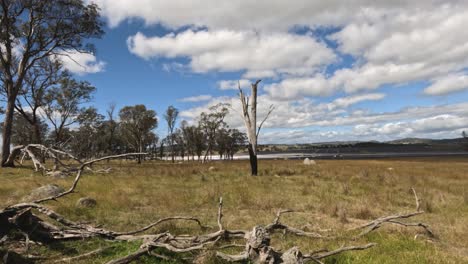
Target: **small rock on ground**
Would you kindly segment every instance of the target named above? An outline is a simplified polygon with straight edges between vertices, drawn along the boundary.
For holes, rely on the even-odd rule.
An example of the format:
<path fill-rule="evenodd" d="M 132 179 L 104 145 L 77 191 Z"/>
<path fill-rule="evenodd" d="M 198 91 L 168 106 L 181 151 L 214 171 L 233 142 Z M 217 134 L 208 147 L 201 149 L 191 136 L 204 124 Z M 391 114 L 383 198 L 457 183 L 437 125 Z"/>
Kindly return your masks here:
<path fill-rule="evenodd" d="M 30 195 L 27 196 L 22 200 L 27 201 L 31 201 L 45 198 L 57 195 L 65 191 L 63 188 L 55 184 L 47 184 L 49 185 L 42 186 L 38 188 L 33 190 Z"/>
<path fill-rule="evenodd" d="M 68 174 L 61 171 L 51 171 L 53 172 L 48 172 L 47 175 L 52 177 L 55 178 L 65 178 L 69 176 Z"/>
<path fill-rule="evenodd" d="M 95 199 L 88 197 L 83 197 L 79 199 L 76 204 L 77 207 L 85 207 L 89 208 L 94 207 L 97 205 L 97 201 Z"/>
<path fill-rule="evenodd" d="M 310 158 L 305 158 L 303 162 L 304 165 L 316 165 L 316 162 L 313 160 L 308 159 Z"/>

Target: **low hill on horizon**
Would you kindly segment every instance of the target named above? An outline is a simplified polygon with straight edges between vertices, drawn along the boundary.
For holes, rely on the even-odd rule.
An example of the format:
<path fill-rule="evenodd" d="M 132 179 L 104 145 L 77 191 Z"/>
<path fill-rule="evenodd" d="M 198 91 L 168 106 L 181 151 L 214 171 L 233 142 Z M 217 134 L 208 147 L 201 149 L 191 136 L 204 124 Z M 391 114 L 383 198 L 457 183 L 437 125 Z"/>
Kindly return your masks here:
<path fill-rule="evenodd" d="M 278 152 L 293 152 L 316 153 L 371 153 L 394 152 L 461 152 L 468 151 L 468 142 L 465 138 L 442 139 L 412 138 L 404 138 L 400 139 L 387 141 L 344 141 L 326 142 L 295 144 L 262 144 L 260 147 L 260 151 L 273 153 Z"/>

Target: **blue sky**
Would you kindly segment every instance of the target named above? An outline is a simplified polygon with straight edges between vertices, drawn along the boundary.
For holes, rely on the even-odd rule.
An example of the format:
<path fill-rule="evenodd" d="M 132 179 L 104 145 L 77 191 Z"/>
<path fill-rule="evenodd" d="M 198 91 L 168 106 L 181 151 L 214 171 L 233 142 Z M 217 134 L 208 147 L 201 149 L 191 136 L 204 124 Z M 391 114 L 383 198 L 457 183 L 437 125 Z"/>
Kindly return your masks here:
<path fill-rule="evenodd" d="M 355 0 L 345 4 L 332 1 L 230 1 L 220 5 L 218 1 L 204 0 L 196 4 L 183 1 L 113 0 L 97 0 L 107 25 L 103 39 L 93 41 L 98 51 L 92 56 L 75 55 L 75 60 L 82 63 L 78 67 L 71 61 L 64 61 L 65 65 L 81 79 L 87 80 L 97 87 L 93 104 L 103 112 L 112 101 L 120 108 L 126 105 L 143 104 L 157 111 L 160 118 L 159 135 L 164 136 L 166 128 L 161 116 L 169 104 L 181 109 L 181 119 L 195 121 L 200 112 L 219 102 L 230 102 L 234 108 L 238 107 L 236 86 L 238 79 L 246 90 L 249 83 L 262 78 L 259 102 L 261 115 L 265 113 L 268 106 L 273 103 L 277 108 L 267 123 L 261 141 L 271 143 L 300 143 L 342 140 L 387 140 L 404 137 L 420 137 L 443 138 L 458 137 L 463 130 L 468 130 L 468 36 L 465 32 L 465 26 L 468 22 L 468 4 L 464 1 L 412 1 L 407 3 Z M 233 127 L 243 127 L 240 119 L 234 111 L 226 120 Z"/>

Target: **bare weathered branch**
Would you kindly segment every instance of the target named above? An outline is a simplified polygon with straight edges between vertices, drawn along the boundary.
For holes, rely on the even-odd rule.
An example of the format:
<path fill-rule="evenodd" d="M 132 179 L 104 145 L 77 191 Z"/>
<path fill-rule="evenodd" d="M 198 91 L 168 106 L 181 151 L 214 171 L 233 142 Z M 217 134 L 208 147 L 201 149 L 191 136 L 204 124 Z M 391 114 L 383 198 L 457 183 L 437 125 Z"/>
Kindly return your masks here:
<path fill-rule="evenodd" d="M 400 214 L 381 217 L 362 225 L 352 229 L 350 230 L 365 229 L 356 237 L 361 237 L 381 227 L 382 224 L 389 222 L 396 219 L 404 219 L 412 217 L 424 213 L 422 212 L 409 212 L 411 213 Z"/>
<path fill-rule="evenodd" d="M 275 218 L 273 222 L 265 227 L 268 231 L 282 230 L 286 232 L 294 234 L 298 236 L 304 236 L 312 238 L 327 238 L 317 233 L 312 232 L 308 232 L 297 228 L 291 227 L 280 222 L 280 218 L 282 214 L 294 212 L 293 210 L 287 209 L 285 210 L 279 210 L 277 213 Z"/>
<path fill-rule="evenodd" d="M 6 235 L 4 235 L 0 240 L 0 246 L 8 240 L 8 236 Z"/>
<path fill-rule="evenodd" d="M 40 203 L 51 200 L 56 200 L 56 199 L 64 196 L 73 192 L 77 185 L 82 175 L 84 168 L 98 162 L 106 160 L 114 159 L 131 156 L 136 156 L 147 155 L 147 153 L 126 153 L 128 154 L 113 155 L 95 159 L 85 162 L 80 166 L 77 172 L 77 174 L 73 183 L 71 187 L 66 191 L 54 196 L 48 197 L 34 201 L 32 202 L 35 203 Z"/>
<path fill-rule="evenodd" d="M 222 209 L 223 204 L 223 200 L 221 196 L 219 200 L 218 210 L 217 221 L 220 232 L 221 230 L 225 230 L 223 228 L 222 221 L 221 221 L 223 216 Z"/>
<path fill-rule="evenodd" d="M 306 255 L 305 254 L 304 259 L 306 259 L 310 258 L 319 260 L 324 258 L 339 254 L 344 252 L 349 251 L 364 250 L 372 247 L 376 245 L 376 243 L 370 243 L 365 245 L 359 246 L 351 246 L 345 247 L 343 246 L 335 250 L 327 252 L 322 254 L 312 255 Z"/>
<path fill-rule="evenodd" d="M 412 186 L 411 189 L 415 199 L 416 209 L 416 211 L 420 211 L 420 199 L 419 199 L 415 190 Z"/>
<path fill-rule="evenodd" d="M 232 262 L 238 262 L 248 260 L 248 256 L 246 253 L 242 253 L 237 255 L 231 255 L 220 252 L 216 252 L 216 256 L 227 261 Z"/>
<path fill-rule="evenodd" d="M 270 105 L 268 113 L 266 115 L 258 127 L 256 135 L 257 137 L 258 138 L 260 131 L 265 121 L 269 118 L 270 114 L 274 111 L 275 108 L 274 105 Z"/>
<path fill-rule="evenodd" d="M 150 229 L 162 223 L 174 220 L 179 220 L 192 221 L 197 223 L 202 229 L 209 228 L 208 226 L 203 225 L 199 219 L 192 217 L 179 216 L 175 216 L 173 217 L 169 217 L 160 219 L 144 227 L 143 228 L 128 232 L 118 233 L 116 234 L 119 236 L 133 235 L 136 234 L 141 233 Z"/>
<path fill-rule="evenodd" d="M 402 219 L 406 219 L 425 213 L 419 209 L 419 205 L 420 201 L 414 189 L 415 188 L 411 188 L 415 198 L 416 208 L 416 212 L 403 213 L 387 216 L 381 217 L 352 229 L 353 230 L 365 229 L 354 238 L 359 238 L 381 227 L 383 224 L 388 223 L 401 225 L 407 227 L 422 227 L 426 232 L 429 237 L 436 237 L 432 231 L 427 224 L 421 223 L 407 223 L 398 221 Z"/>

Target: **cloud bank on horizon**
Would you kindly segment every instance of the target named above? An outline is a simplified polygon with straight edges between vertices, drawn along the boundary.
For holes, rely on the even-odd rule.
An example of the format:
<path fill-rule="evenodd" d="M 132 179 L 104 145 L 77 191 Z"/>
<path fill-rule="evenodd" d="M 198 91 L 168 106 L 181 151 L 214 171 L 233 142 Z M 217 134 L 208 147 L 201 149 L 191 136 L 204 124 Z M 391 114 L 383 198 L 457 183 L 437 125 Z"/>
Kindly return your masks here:
<path fill-rule="evenodd" d="M 273 103 L 276 108 L 267 124 L 263 142 L 306 142 L 335 140 L 374 139 L 386 140 L 401 137 L 458 137 L 462 130 L 468 130 L 468 51 L 468 35 L 465 30 L 468 23 L 468 2 L 461 0 L 444 1 L 438 0 L 391 1 L 381 0 L 320 1 L 302 0 L 261 0 L 257 1 L 241 0 L 220 2 L 213 0 L 190 2 L 179 0 L 94 0 L 100 7 L 112 31 L 118 29 L 124 22 L 144 21 L 142 30 L 127 36 L 127 51 L 149 63 L 163 59 L 194 74 L 233 73 L 236 79 L 220 79 L 216 84 L 221 91 L 226 92 L 224 96 L 208 94 L 205 90 L 197 96 L 182 98 L 178 102 L 193 103 L 180 113 L 184 118 L 193 119 L 208 106 L 221 101 L 230 102 L 235 109 L 240 103 L 233 93 L 240 84 L 244 89 L 255 79 L 263 79 L 260 100 L 260 112 Z M 85 59 L 92 64 L 87 72 L 100 72 L 105 65 L 94 57 Z M 168 33 L 150 34 L 143 29 L 157 25 L 165 28 Z M 242 122 L 235 112 L 227 118 L 233 127 L 242 127 Z M 414 91 L 409 98 L 401 89 Z M 164 70 L 170 70 L 170 64 L 164 64 Z"/>

